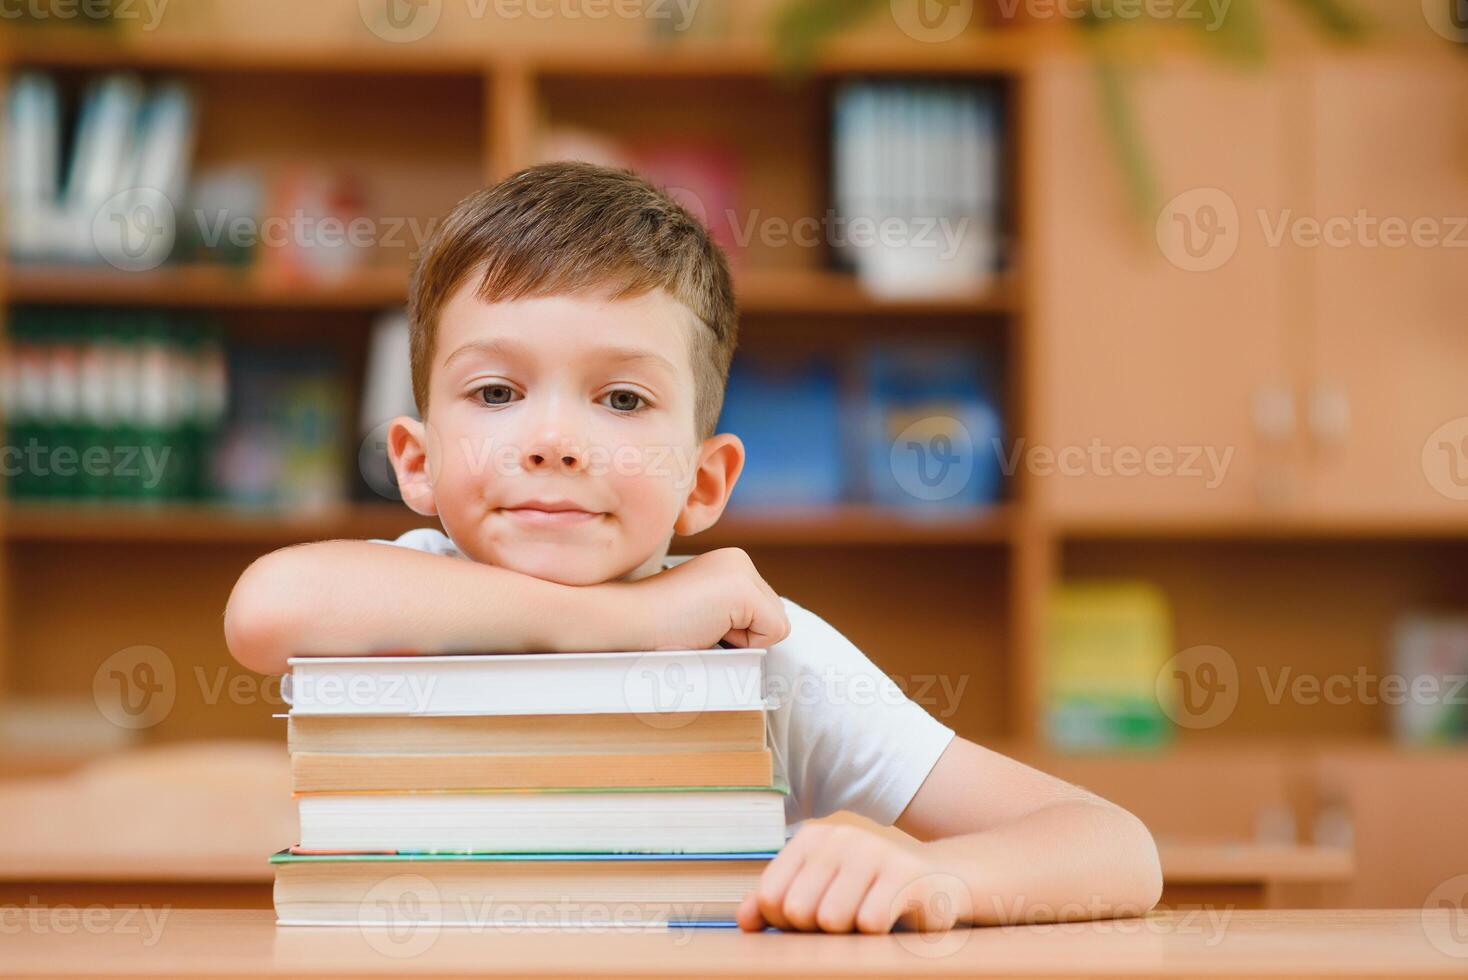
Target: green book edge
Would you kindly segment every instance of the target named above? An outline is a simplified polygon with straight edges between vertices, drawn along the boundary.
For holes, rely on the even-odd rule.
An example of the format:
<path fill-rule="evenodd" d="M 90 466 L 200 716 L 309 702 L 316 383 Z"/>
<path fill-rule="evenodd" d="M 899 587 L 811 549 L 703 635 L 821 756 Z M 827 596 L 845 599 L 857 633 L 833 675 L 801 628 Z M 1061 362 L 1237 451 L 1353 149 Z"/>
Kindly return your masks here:
<path fill-rule="evenodd" d="M 421 851 L 322 853 L 298 854 L 284 849 L 270 856 L 269 864 L 356 862 L 472 861 L 510 862 L 541 861 L 710 861 L 769 860 L 774 858 L 778 852 L 768 850 L 745 852 L 634 852 L 538 851 L 534 852 L 492 851 Z"/>

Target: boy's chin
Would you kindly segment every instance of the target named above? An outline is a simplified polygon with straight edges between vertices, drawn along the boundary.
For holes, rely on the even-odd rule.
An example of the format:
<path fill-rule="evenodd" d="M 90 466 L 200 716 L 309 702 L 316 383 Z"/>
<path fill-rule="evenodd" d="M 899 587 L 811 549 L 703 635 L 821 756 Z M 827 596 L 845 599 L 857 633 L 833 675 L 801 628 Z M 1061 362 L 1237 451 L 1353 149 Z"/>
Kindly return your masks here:
<path fill-rule="evenodd" d="M 476 560 L 554 583 L 571 586 L 595 585 L 621 578 L 640 565 L 639 561 L 617 561 L 604 553 L 595 553 L 571 546 L 539 545 L 509 550 L 497 548 L 493 554 L 483 556 L 469 556 Z"/>

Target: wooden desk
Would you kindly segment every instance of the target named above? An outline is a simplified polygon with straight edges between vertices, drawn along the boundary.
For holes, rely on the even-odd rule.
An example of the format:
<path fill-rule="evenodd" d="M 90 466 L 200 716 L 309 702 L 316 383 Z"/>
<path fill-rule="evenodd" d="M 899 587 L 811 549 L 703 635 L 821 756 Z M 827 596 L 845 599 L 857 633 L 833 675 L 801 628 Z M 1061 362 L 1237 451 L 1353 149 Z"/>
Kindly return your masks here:
<path fill-rule="evenodd" d="M 1249 843 L 1197 843 L 1166 841 L 1158 843 L 1164 878 L 1163 908 L 1196 907 L 1258 909 L 1310 908 L 1322 905 L 1324 887 L 1349 882 L 1355 874 L 1355 856 L 1347 849 L 1296 845 L 1265 845 Z"/>
<path fill-rule="evenodd" d="M 1216 919 L 1175 913 L 1111 922 L 964 930 L 942 936 L 827 936 L 707 930 L 676 932 L 502 931 L 446 928 L 392 936 L 383 930 L 276 927 L 271 913 L 255 911 L 154 910 L 152 923 L 136 913 L 124 922 L 121 911 L 96 908 L 88 926 L 77 909 L 66 922 L 12 907 L 4 910 L 0 968 L 7 974 L 115 976 L 311 976 L 364 973 L 521 975 L 582 977 L 715 975 L 734 976 L 1093 975 L 1134 976 L 1443 976 L 1468 974 L 1468 913 L 1441 911 L 1238 912 Z"/>

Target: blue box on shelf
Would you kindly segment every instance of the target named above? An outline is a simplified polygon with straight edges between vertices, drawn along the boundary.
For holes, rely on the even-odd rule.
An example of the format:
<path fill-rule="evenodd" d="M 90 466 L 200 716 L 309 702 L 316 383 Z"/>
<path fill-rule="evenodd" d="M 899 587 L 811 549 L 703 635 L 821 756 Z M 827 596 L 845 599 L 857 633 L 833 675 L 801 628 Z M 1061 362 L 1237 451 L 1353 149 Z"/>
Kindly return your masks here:
<path fill-rule="evenodd" d="M 873 502 L 916 512 L 946 512 L 996 503 L 1002 490 L 1002 424 L 987 358 L 973 344 L 929 342 L 875 344 L 866 350 L 863 368 L 864 391 L 861 414 L 865 491 Z"/>

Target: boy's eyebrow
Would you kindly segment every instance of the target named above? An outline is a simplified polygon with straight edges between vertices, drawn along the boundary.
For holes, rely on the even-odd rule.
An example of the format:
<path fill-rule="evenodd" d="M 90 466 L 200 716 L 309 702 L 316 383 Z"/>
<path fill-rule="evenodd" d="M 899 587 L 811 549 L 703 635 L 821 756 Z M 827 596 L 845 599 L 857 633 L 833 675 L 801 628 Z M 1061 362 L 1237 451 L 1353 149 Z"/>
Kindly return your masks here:
<path fill-rule="evenodd" d="M 523 345 L 507 339 L 492 339 L 486 340 L 471 341 L 462 345 L 447 356 L 443 362 L 445 367 L 449 366 L 452 362 L 460 357 L 478 353 L 501 356 L 507 359 L 514 359 L 524 355 Z"/>
<path fill-rule="evenodd" d="M 676 378 L 676 368 L 670 360 L 650 349 L 637 347 L 619 346 L 613 347 L 597 348 L 590 352 L 597 360 L 617 364 L 644 362 L 661 368 Z M 445 368 L 460 357 L 475 354 L 497 355 L 511 360 L 526 357 L 526 348 L 517 341 L 501 338 L 485 340 L 471 341 L 461 346 L 448 355 L 443 362 Z"/>
<path fill-rule="evenodd" d="M 598 359 L 618 364 L 645 362 L 661 367 L 669 374 L 676 377 L 677 372 L 673 363 L 661 355 L 649 349 L 634 347 L 597 348 L 593 353 Z"/>

